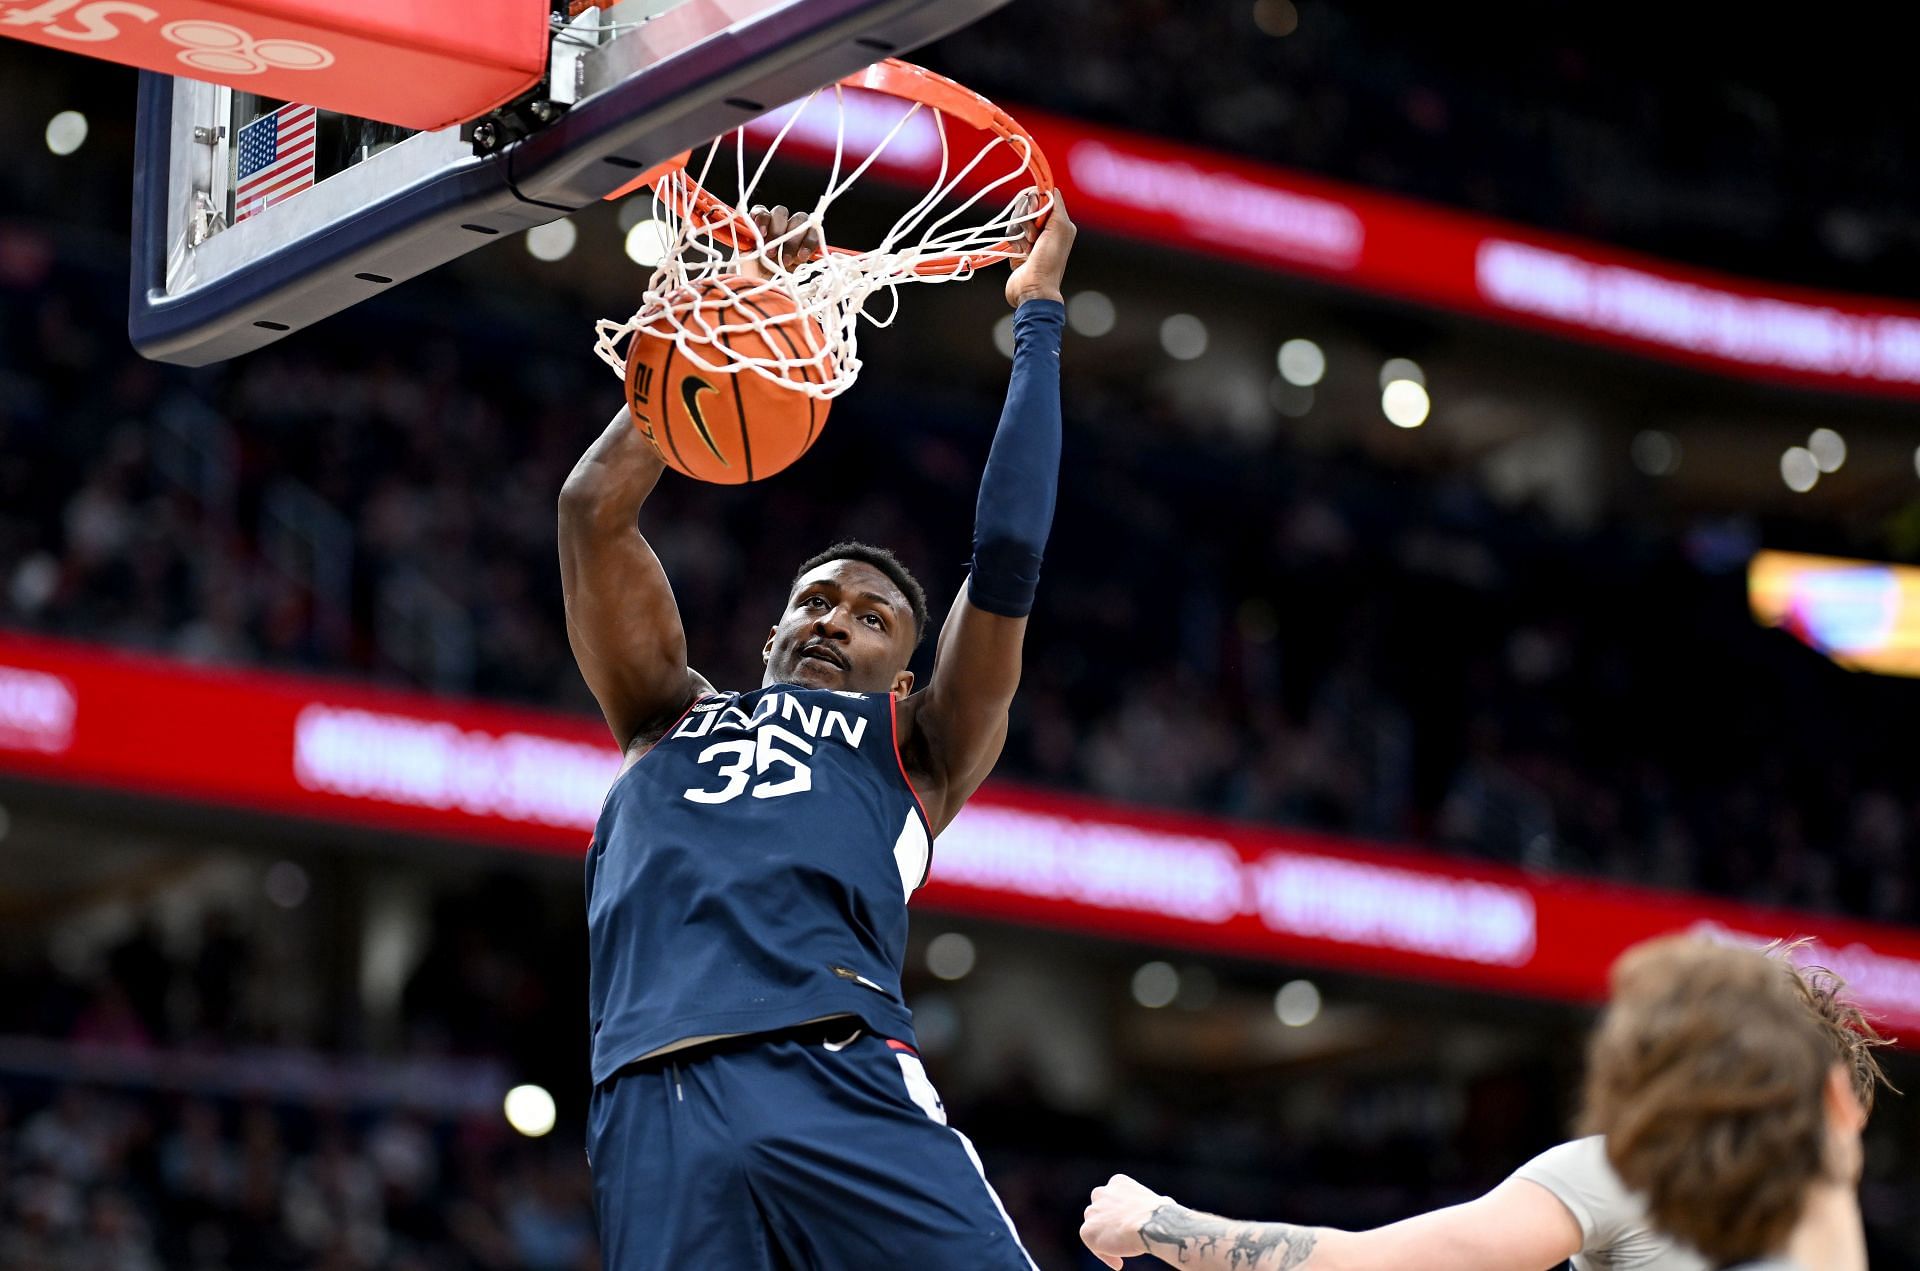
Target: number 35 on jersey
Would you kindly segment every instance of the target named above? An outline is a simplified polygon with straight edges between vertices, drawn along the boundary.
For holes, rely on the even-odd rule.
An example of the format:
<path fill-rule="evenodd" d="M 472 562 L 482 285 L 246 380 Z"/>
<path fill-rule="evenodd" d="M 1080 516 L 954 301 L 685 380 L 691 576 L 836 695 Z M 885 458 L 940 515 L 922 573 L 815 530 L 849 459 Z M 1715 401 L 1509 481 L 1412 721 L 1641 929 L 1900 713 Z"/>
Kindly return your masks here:
<path fill-rule="evenodd" d="M 697 762 L 713 778 L 703 785 L 685 788 L 683 797 L 699 804 L 723 804 L 744 796 L 769 800 L 811 790 L 813 779 L 811 760 L 818 746 L 838 740 L 857 751 L 865 737 L 869 720 L 825 705 L 808 706 L 793 694 L 774 692 L 760 699 L 750 714 L 734 704 L 697 705 L 670 735 L 670 739 L 713 737 L 713 741 L 697 753 Z"/>

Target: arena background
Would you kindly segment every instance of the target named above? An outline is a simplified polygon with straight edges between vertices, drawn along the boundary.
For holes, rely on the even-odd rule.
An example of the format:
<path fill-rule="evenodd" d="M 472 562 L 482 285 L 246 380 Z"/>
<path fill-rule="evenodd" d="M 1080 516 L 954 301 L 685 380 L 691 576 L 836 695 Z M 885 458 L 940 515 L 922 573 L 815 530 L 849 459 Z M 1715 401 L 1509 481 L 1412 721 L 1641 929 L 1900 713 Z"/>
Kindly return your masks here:
<path fill-rule="evenodd" d="M 1450 303 L 1432 278 L 1341 280 L 1321 262 L 1235 240 L 1164 204 L 1160 221 L 1088 214 L 1069 278 L 1067 471 L 1007 758 L 915 920 L 909 989 L 933 1073 L 1044 1268 L 1095 1266 L 1073 1239 L 1088 1188 L 1121 1169 L 1204 1209 L 1360 1228 L 1471 1196 L 1564 1134 L 1609 941 L 1643 923 L 1809 929 L 1838 951 L 1873 946 L 1880 1006 L 1920 1037 L 1915 683 L 1844 669 L 1748 612 L 1747 564 L 1763 547 L 1898 562 L 1920 558 L 1913 382 L 1657 341 Z M 590 822 L 600 731 L 564 643 L 552 532 L 559 481 L 620 399 L 588 348 L 592 318 L 628 311 L 646 272 L 625 257 L 626 208 L 581 213 L 570 251 L 499 244 L 254 355 L 195 371 L 141 361 L 125 339 L 133 74 L 0 41 L 0 750 L 0 1267 L 585 1268 L 596 1264 L 580 1127 L 587 1091 L 581 806 Z M 1657 29 L 1566 3 L 1421 10 L 1321 3 L 1020 0 L 919 57 L 1060 131 L 1175 165 L 1205 161 L 1375 215 L 1495 217 L 1512 236 L 1765 297 L 1841 293 L 1895 315 L 1920 302 L 1905 17 L 1764 19 Z M 792 566 L 843 534 L 892 544 L 940 595 L 960 582 L 975 483 L 1007 371 L 1000 289 L 985 282 L 915 293 L 810 457 L 745 491 L 663 482 L 645 522 L 677 588 L 696 664 L 718 683 L 757 682 L 756 654 Z M 1920 1109 L 1890 1096 L 1873 1118 L 1863 1196 L 1876 1267 L 1920 1267 Z M 1281 869 L 1334 890 L 1325 913 L 1222 904 L 1205 879 L 1254 894 Z M 522 1084 L 552 1092 L 558 1121 L 541 1137 L 510 1127 L 502 1096 Z M 484 789 L 448 777 L 461 763 L 500 778 Z M 1888 1067 L 1911 1090 L 1920 1070 L 1904 1051 Z M 1066 841 L 1104 872 L 1073 876 Z"/>

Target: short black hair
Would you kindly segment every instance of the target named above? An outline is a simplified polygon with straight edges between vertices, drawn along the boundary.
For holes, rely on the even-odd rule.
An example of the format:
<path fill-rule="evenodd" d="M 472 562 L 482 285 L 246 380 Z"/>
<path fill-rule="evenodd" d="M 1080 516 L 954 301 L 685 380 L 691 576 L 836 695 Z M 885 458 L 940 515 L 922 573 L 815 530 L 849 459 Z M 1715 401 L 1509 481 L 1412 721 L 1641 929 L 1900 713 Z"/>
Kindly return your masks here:
<path fill-rule="evenodd" d="M 909 603 L 915 627 L 914 647 L 918 647 L 931 621 L 924 589 L 908 568 L 888 549 L 856 541 L 842 541 L 816 554 L 800 566 L 790 586 L 790 593 L 807 574 L 821 566 L 839 560 L 853 560 L 870 565 L 889 578 Z"/>

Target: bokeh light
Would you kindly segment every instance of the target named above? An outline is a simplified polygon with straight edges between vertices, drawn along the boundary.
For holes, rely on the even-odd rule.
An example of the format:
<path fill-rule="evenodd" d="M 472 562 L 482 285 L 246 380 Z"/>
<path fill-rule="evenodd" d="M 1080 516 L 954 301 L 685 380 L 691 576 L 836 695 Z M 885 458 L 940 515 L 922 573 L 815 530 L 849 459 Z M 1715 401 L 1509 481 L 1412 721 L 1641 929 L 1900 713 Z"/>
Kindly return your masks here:
<path fill-rule="evenodd" d="M 1426 421 L 1430 412 L 1430 401 L 1426 388 L 1410 380 L 1395 380 L 1388 383 L 1382 391 L 1381 403 L 1383 412 L 1389 421 L 1397 427 L 1408 429 L 1419 427 Z"/>
<path fill-rule="evenodd" d="M 1326 360 L 1322 348 L 1313 341 L 1305 338 L 1294 338 L 1286 341 L 1279 348 L 1277 359 L 1279 373 L 1289 384 L 1309 389 L 1320 382 L 1326 372 Z"/>
<path fill-rule="evenodd" d="M 524 236 L 528 252 L 538 260 L 549 262 L 561 260 L 572 252 L 577 242 L 578 232 L 571 219 L 562 219 L 529 229 Z"/>
<path fill-rule="evenodd" d="M 538 1085 L 524 1084 L 514 1087 L 506 1093 L 503 1105 L 505 1116 L 510 1126 L 525 1137 L 541 1137 L 553 1131 L 557 1117 L 556 1105 L 550 1093 Z"/>
<path fill-rule="evenodd" d="M 1821 472 L 1828 474 L 1836 472 L 1846 462 L 1847 448 L 1845 441 L 1837 431 L 1824 427 L 1816 429 L 1811 433 L 1806 447 Z"/>
<path fill-rule="evenodd" d="M 1322 1003 L 1320 991 L 1313 982 L 1306 980 L 1293 980 L 1282 986 L 1275 995 L 1275 1013 L 1282 1024 L 1294 1028 L 1303 1027 L 1313 1022 L 1320 1014 Z"/>
<path fill-rule="evenodd" d="M 976 949 L 973 941 L 966 935 L 953 931 L 933 937 L 926 950 L 926 964 L 929 971 L 939 979 L 951 981 L 962 979 L 972 971 L 976 961 Z"/>
<path fill-rule="evenodd" d="M 85 115 L 75 110 L 63 110 L 52 117 L 45 129 L 45 143 L 50 151 L 57 156 L 71 155 L 83 145 L 88 135 L 89 125 Z"/>
<path fill-rule="evenodd" d="M 650 268 L 658 265 L 665 257 L 673 241 L 673 232 L 667 224 L 657 219 L 649 218 L 635 222 L 627 232 L 624 241 L 624 250 L 629 259 L 639 265 Z"/>
<path fill-rule="evenodd" d="M 1180 976 L 1173 966 L 1163 961 L 1154 961 L 1142 965 L 1135 973 L 1132 980 L 1132 994 L 1137 1004 L 1150 1009 L 1160 1009 L 1172 1003 L 1179 993 Z"/>
<path fill-rule="evenodd" d="M 1170 316 L 1162 322 L 1160 330 L 1161 345 L 1168 355 L 1178 360 L 1186 361 L 1195 360 L 1203 355 L 1208 345 L 1208 333 L 1205 324 L 1192 314 L 1179 313 Z"/>
<path fill-rule="evenodd" d="M 1784 452 L 1780 461 L 1781 476 L 1785 484 L 1796 493 L 1804 493 L 1813 489 L 1819 479 L 1819 467 L 1812 452 L 1805 447 L 1795 446 Z"/>
<path fill-rule="evenodd" d="M 1116 323 L 1116 309 L 1111 299 L 1099 291 L 1088 290 L 1077 293 L 1067 300 L 1067 321 L 1071 328 L 1080 335 L 1098 338 L 1112 331 Z"/>

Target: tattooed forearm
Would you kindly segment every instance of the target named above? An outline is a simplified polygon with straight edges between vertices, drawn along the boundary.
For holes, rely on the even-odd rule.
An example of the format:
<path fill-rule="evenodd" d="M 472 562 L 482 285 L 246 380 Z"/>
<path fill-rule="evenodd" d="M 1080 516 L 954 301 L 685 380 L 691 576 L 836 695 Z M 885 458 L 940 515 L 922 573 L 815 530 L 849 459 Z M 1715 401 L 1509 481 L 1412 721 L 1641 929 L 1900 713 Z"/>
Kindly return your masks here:
<path fill-rule="evenodd" d="M 1156 1256 L 1164 1256 L 1154 1246 L 1166 1247 L 1165 1260 L 1181 1265 L 1226 1269 L 1230 1271 L 1294 1271 L 1304 1265 L 1313 1252 L 1317 1241 L 1314 1230 L 1281 1223 L 1238 1222 L 1196 1212 L 1172 1203 L 1158 1206 L 1138 1233 Z"/>

